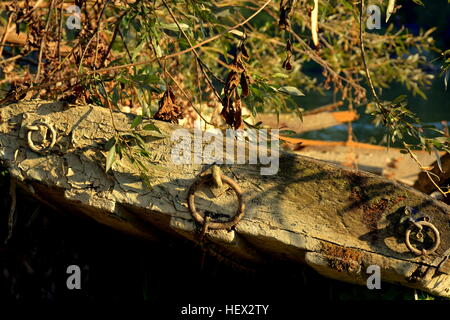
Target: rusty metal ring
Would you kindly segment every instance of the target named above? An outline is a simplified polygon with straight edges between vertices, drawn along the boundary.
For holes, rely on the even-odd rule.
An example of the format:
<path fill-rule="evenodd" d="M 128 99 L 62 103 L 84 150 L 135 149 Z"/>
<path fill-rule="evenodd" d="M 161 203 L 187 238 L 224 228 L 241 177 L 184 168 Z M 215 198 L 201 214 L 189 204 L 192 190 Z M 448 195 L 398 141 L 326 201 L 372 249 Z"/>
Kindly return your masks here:
<path fill-rule="evenodd" d="M 218 222 L 208 221 L 207 225 L 208 229 L 230 229 L 234 226 L 241 220 L 244 215 L 245 207 L 244 200 L 244 196 L 242 191 L 238 184 L 232 179 L 222 174 L 220 176 L 223 182 L 231 187 L 236 194 L 238 198 L 238 207 L 235 215 L 228 221 L 222 222 Z M 191 214 L 195 221 L 203 226 L 205 223 L 205 219 L 200 214 L 197 210 L 195 204 L 195 193 L 198 188 L 203 184 L 208 181 L 213 181 L 213 174 L 206 174 L 192 184 L 189 190 L 188 195 L 188 206 Z"/>
<path fill-rule="evenodd" d="M 407 229 L 405 235 L 405 241 L 406 245 L 410 251 L 417 255 L 425 255 L 429 254 L 433 252 L 439 247 L 440 243 L 440 234 L 437 228 L 431 223 L 427 221 L 419 221 L 417 222 L 416 222 Z M 418 250 L 419 249 L 413 247 L 410 242 L 410 234 L 412 230 L 417 227 L 420 231 L 423 227 L 427 227 L 431 229 L 435 235 L 435 242 L 432 248 L 431 248 L 427 250 L 426 249 Z"/>
<path fill-rule="evenodd" d="M 29 148 L 36 152 L 41 153 L 50 149 L 55 145 L 57 136 L 56 132 L 52 125 L 48 123 L 45 121 L 36 121 L 35 120 L 34 125 L 29 125 L 25 127 L 28 129 L 27 137 Z M 49 146 L 42 149 L 37 148 L 32 140 L 32 133 L 33 131 L 37 131 L 39 130 L 39 126 L 45 126 L 50 130 L 51 134 L 51 142 Z"/>

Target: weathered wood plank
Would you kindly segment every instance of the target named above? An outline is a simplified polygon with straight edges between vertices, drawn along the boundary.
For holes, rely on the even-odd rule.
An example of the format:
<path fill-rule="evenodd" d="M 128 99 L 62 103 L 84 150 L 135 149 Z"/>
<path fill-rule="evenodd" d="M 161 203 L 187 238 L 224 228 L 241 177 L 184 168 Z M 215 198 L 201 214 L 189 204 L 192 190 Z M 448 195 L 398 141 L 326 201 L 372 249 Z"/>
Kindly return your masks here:
<path fill-rule="evenodd" d="M 393 180 L 396 180 L 411 186 L 413 185 L 421 171 L 416 162 L 408 155 L 402 154 L 398 148 L 386 148 L 376 149 L 358 145 L 340 146 L 336 146 L 322 146 L 306 147 L 296 152 L 302 155 L 338 164 L 381 175 Z M 424 151 L 414 151 L 418 159 L 423 165 L 430 165 L 435 159 L 435 155 Z"/>
<path fill-rule="evenodd" d="M 348 169 L 290 153 L 280 153 L 278 174 L 262 176 L 260 164 L 222 165 L 223 173 L 237 181 L 245 194 L 246 214 L 233 231 L 218 230 L 207 233 L 207 249 L 239 264 L 265 264 L 269 260 L 278 259 L 306 263 L 324 275 L 345 281 L 364 284 L 367 278 L 366 269 L 370 264 L 380 265 L 382 280 L 422 289 L 437 295 L 450 297 L 450 263 L 444 263 L 438 273 L 437 268 L 450 244 L 450 207 L 404 185 L 367 173 Z M 104 144 L 114 134 L 108 109 L 92 106 L 81 106 L 66 108 L 60 103 L 30 101 L 0 107 L 0 158 L 6 162 L 14 178 L 27 190 L 41 200 L 57 207 L 85 214 L 101 223 L 129 233 L 154 239 L 162 239 L 166 236 L 181 236 L 198 242 L 198 230 L 188 210 L 187 203 L 187 191 L 205 167 L 199 164 L 174 165 L 170 154 L 177 142 L 171 140 L 171 134 L 180 127 L 160 122 L 154 122 L 167 138 L 157 139 L 145 132 L 146 145 L 152 156 L 148 165 L 151 188 L 146 188 L 136 168 L 125 159 L 115 163 L 109 173 L 104 172 L 105 157 Z M 405 215 L 404 206 L 418 208 L 440 231 L 440 245 L 435 252 L 425 256 L 416 256 L 406 248 L 404 231 L 398 223 Z M 46 155 L 33 152 L 27 144 L 27 125 L 44 118 L 53 125 L 59 136 L 55 145 Z M 233 194 L 226 192 L 218 198 L 208 198 L 208 189 L 199 194 L 198 208 L 216 213 L 231 214 L 236 205 Z M 132 115 L 116 113 L 115 125 L 119 130 L 128 131 Z"/>
<path fill-rule="evenodd" d="M 278 128 L 286 130 L 292 130 L 298 133 L 324 129 L 355 120 L 359 117 L 355 111 L 339 111 L 337 112 L 323 112 L 315 114 L 303 115 L 303 121 L 297 116 L 290 114 L 281 114 L 279 115 L 266 113 L 257 115 L 256 122 L 261 121 L 267 126 L 271 128 Z"/>

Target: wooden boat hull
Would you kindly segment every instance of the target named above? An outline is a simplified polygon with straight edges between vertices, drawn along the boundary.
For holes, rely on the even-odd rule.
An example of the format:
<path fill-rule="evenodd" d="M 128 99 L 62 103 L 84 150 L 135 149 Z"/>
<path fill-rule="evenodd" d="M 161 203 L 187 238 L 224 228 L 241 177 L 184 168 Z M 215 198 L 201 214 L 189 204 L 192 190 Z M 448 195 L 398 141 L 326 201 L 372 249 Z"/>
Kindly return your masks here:
<path fill-rule="evenodd" d="M 349 282 L 365 285 L 368 278 L 367 267 L 377 264 L 381 271 L 381 280 L 419 289 L 445 297 L 450 297 L 450 261 L 445 260 L 450 244 L 450 207 L 405 185 L 368 173 L 349 169 L 291 153 L 280 153 L 279 168 L 277 174 L 262 176 L 261 169 L 264 165 L 247 164 L 221 165 L 222 173 L 237 182 L 244 195 L 245 215 L 232 230 L 209 230 L 203 240 L 199 238 L 200 228 L 189 213 L 188 198 L 189 190 L 205 168 L 200 164 L 175 165 L 170 156 L 176 141 L 172 141 L 171 134 L 180 127 L 162 122 L 153 122 L 166 137 L 156 140 L 153 134 L 142 131 L 150 157 L 147 162 L 150 188 L 145 186 L 138 170 L 126 158 L 116 162 L 107 174 L 104 169 L 106 156 L 103 144 L 114 135 L 109 109 L 92 106 L 79 106 L 67 108 L 61 103 L 30 101 L 0 107 L 0 157 L 6 164 L 17 183 L 40 200 L 61 210 L 68 210 L 84 214 L 103 224 L 135 235 L 160 241 L 166 237 L 179 236 L 204 244 L 206 250 L 242 267 L 264 265 L 271 261 L 285 260 L 307 264 L 325 276 Z M 428 220 L 439 232 L 440 243 L 436 250 L 424 255 L 418 255 L 410 251 L 405 242 L 405 232 L 412 227 L 405 217 L 420 223 L 419 214 Z M 27 142 L 29 124 L 45 120 L 51 124 L 57 134 L 54 146 L 44 155 L 31 150 Z M 232 214 L 237 200 L 232 192 L 223 192 L 217 197 L 209 196 L 206 188 L 198 193 L 198 208 L 218 214 Z M 114 125 L 120 131 L 129 131 L 132 116 L 114 112 Z M 408 208 L 414 212 L 407 216 Z"/>

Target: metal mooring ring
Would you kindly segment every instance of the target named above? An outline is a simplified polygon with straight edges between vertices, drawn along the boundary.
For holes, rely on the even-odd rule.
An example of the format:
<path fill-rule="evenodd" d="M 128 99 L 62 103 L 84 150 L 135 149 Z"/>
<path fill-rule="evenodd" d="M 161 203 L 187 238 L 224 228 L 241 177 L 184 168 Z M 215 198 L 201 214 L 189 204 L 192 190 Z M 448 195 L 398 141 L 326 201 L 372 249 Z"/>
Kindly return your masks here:
<path fill-rule="evenodd" d="M 241 220 L 244 215 L 245 208 L 243 192 L 237 183 L 233 180 L 225 175 L 221 174 L 221 178 L 223 182 L 231 187 L 236 194 L 238 198 L 238 207 L 235 215 L 228 221 L 222 222 L 218 222 L 208 221 L 207 225 L 208 229 L 230 229 L 234 226 Z M 192 184 L 189 190 L 188 195 L 188 206 L 191 214 L 195 221 L 203 226 L 205 223 L 205 219 L 200 214 L 197 210 L 195 204 L 195 193 L 198 188 L 203 184 L 208 181 L 213 181 L 213 174 L 206 174 Z"/>
<path fill-rule="evenodd" d="M 55 130 L 52 125 L 48 123 L 45 121 L 38 120 L 33 123 L 33 125 L 29 125 L 25 127 L 28 129 L 27 138 L 29 147 L 34 151 L 40 153 L 42 153 L 52 148 L 55 144 L 57 135 Z M 39 130 L 39 126 L 45 126 L 50 130 L 51 134 L 51 142 L 49 146 L 45 148 L 40 149 L 35 146 L 33 141 L 32 140 L 32 135 L 33 131 L 37 131 Z"/>
<path fill-rule="evenodd" d="M 417 255 L 427 255 L 433 252 L 439 247 L 440 243 L 440 234 L 437 228 L 431 223 L 427 221 L 418 221 L 413 224 L 406 230 L 405 237 L 405 242 L 408 249 L 412 252 Z M 423 227 L 427 227 L 431 229 L 435 235 L 435 242 L 432 248 L 431 248 L 427 250 L 426 249 L 418 250 L 419 249 L 413 247 L 410 242 L 410 236 L 411 232 L 414 228 L 418 228 L 420 230 L 424 229 L 423 228 Z"/>

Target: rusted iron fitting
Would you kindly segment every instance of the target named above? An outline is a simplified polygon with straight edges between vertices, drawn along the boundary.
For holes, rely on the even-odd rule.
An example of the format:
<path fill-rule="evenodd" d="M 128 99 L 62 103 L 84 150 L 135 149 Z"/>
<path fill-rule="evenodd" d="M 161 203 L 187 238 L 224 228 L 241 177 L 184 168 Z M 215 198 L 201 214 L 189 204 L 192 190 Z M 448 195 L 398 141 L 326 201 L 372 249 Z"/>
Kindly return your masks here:
<path fill-rule="evenodd" d="M 56 142 L 57 134 L 55 130 L 52 125 L 45 120 L 35 120 L 32 125 L 27 125 L 24 127 L 28 130 L 27 137 L 28 144 L 31 150 L 42 154 L 53 148 Z M 36 147 L 32 139 L 32 135 L 33 131 L 39 131 L 41 127 L 47 127 L 51 134 L 51 140 L 50 144 L 46 147 L 40 148 Z"/>
<path fill-rule="evenodd" d="M 239 223 L 239 221 L 243 218 L 245 211 L 244 195 L 240 187 L 237 182 L 221 173 L 220 168 L 214 168 L 213 165 L 212 173 L 201 176 L 191 186 L 188 193 L 188 205 L 190 213 L 196 222 L 202 226 L 202 238 L 209 228 L 215 230 L 223 229 L 230 230 Z M 220 222 L 211 220 L 209 216 L 200 214 L 195 205 L 195 193 L 198 188 L 204 184 L 212 181 L 219 186 L 224 183 L 231 187 L 238 199 L 238 207 L 234 216 L 227 221 Z"/>
<path fill-rule="evenodd" d="M 417 255 L 427 255 L 433 253 L 439 247 L 440 243 L 440 234 L 437 228 L 430 222 L 428 217 L 425 217 L 424 220 L 419 221 L 410 219 L 410 225 L 407 229 L 405 233 L 405 243 L 408 249 L 412 252 Z M 420 250 L 412 246 L 410 239 L 411 237 L 411 232 L 417 228 L 418 232 L 415 236 L 419 238 L 424 236 L 423 233 L 424 228 L 429 228 L 434 234 L 434 241 L 433 246 L 429 249 L 424 249 Z"/>

